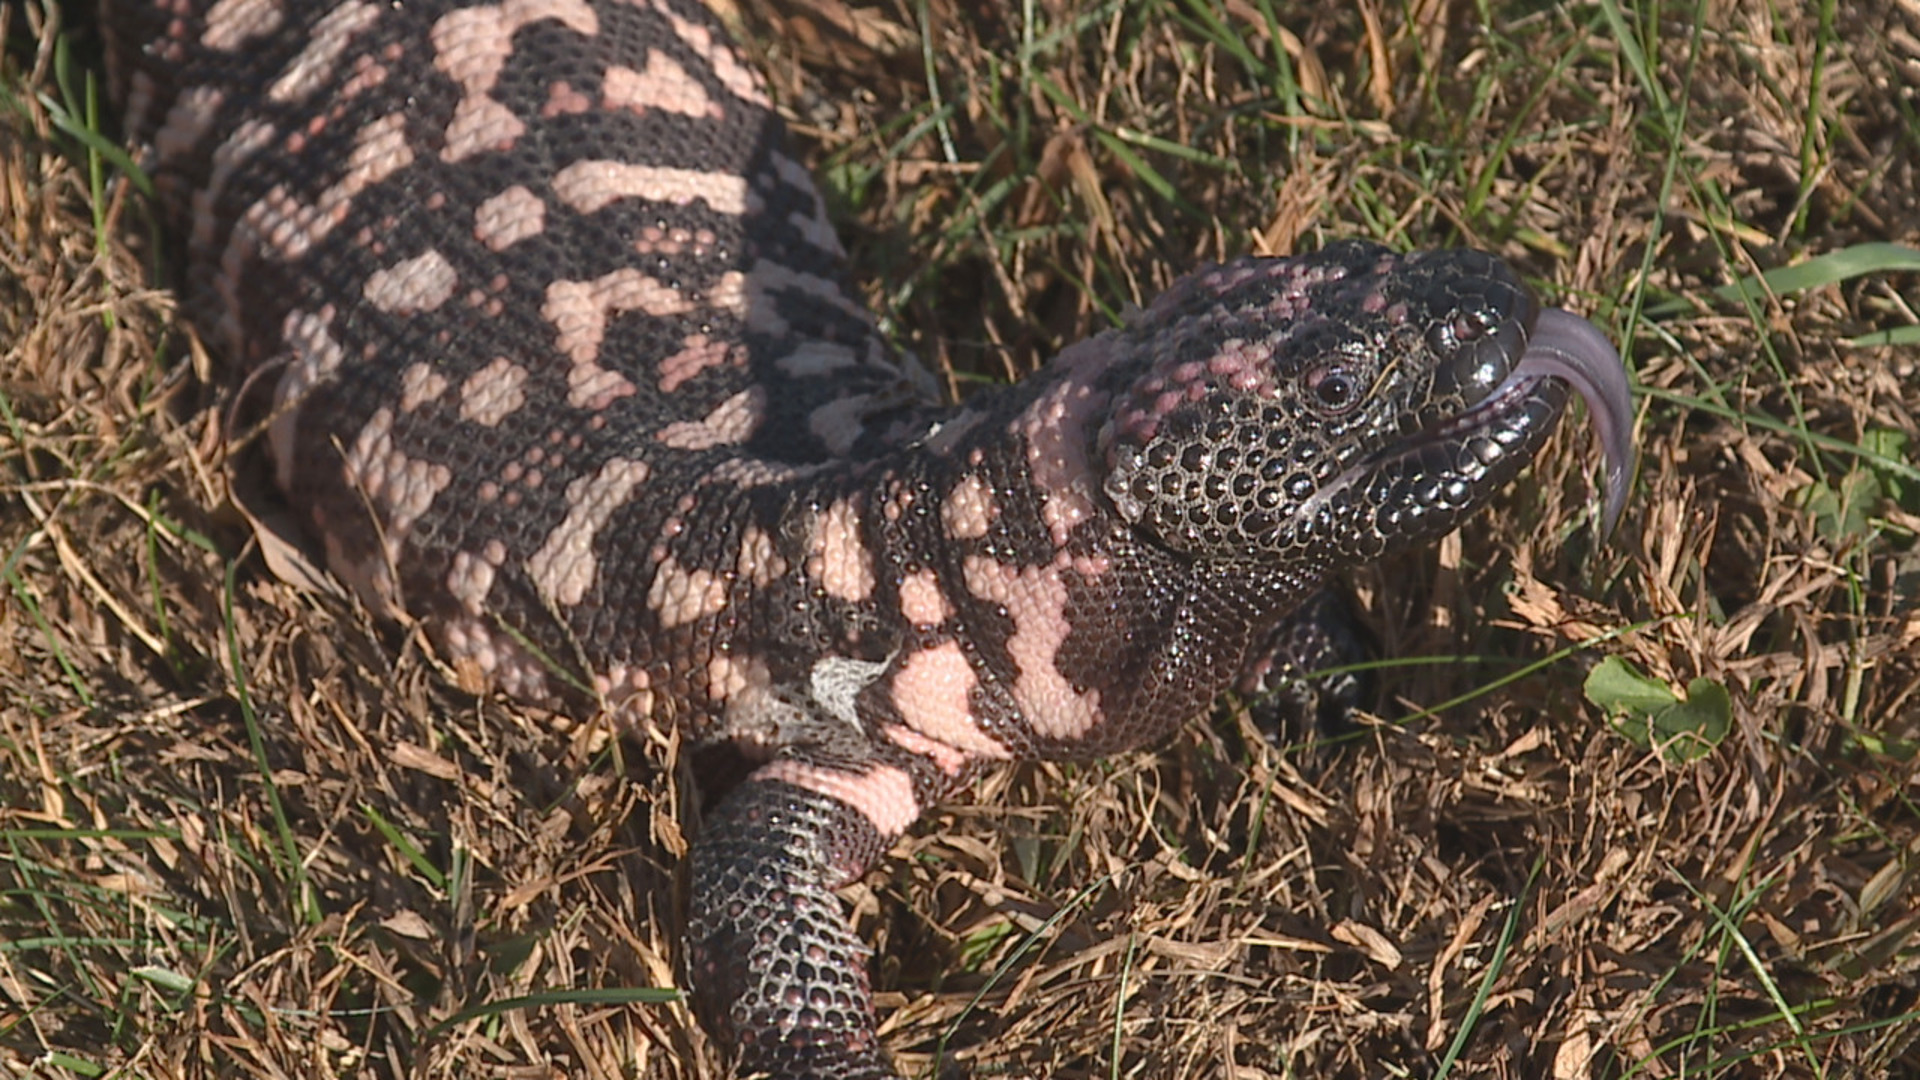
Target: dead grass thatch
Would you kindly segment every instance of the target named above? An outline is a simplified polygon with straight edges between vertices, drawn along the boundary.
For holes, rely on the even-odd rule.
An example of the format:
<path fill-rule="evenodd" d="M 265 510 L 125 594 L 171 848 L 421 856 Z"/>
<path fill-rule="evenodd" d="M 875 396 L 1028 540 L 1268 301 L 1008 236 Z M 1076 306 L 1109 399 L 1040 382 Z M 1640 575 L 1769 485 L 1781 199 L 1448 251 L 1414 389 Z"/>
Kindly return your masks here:
<path fill-rule="evenodd" d="M 1611 545 L 1593 535 L 1586 435 L 1574 426 L 1502 505 L 1430 553 L 1363 573 L 1353 585 L 1388 657 L 1379 723 L 1339 745 L 1269 747 L 1236 707 L 1156 748 L 1099 766 L 1030 766 L 988 779 L 974 801 L 931 818 L 849 896 L 878 953 L 886 1041 L 910 1076 L 1337 1077 L 1920 1076 L 1916 774 L 1920 737 L 1920 336 L 1912 249 L 1920 246 L 1920 6 L 1847 0 L 1821 6 L 1311 5 L 1249 0 L 1062 0 L 1023 6 L 791 0 L 734 11 L 815 156 L 877 311 L 955 386 L 1027 371 L 1199 261 L 1365 234 L 1402 246 L 1465 242 L 1507 255 L 1558 302 L 1594 315 L 1626 342 L 1643 394 L 1639 491 Z M 30 2 L 0 8 L 0 409 L 0 1075 L 718 1077 L 714 1056 L 684 1007 L 631 989 L 673 985 L 678 787 L 660 748 L 614 738 L 599 719 L 554 717 L 453 690 L 415 636 L 268 574 L 231 499 L 220 420 L 233 390 L 171 317 L 140 198 L 103 155 L 84 60 L 92 41 Z M 1583 688 L 1606 658 L 1710 712 L 1724 687 L 1730 727 L 1652 749 L 1617 732 Z M 1797 266 L 1742 298 L 1731 283 Z"/>

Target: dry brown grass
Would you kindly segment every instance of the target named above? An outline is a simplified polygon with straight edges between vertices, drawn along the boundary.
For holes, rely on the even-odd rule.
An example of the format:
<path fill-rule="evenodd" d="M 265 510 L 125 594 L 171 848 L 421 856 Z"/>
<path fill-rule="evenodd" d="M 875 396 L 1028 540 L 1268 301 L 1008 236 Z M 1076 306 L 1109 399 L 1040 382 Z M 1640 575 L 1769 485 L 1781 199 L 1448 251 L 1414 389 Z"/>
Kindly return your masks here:
<path fill-rule="evenodd" d="M 1389 669 L 1382 724 L 1336 748 L 1266 747 L 1232 708 L 1154 749 L 1095 766 L 1030 766 L 987 780 L 973 803 L 933 816 L 850 896 L 879 953 L 887 1043 L 914 1076 L 1047 1077 L 1435 1076 L 1524 1077 L 1915 1076 L 1920 640 L 1920 449 L 1875 458 L 1873 431 L 1916 433 L 1918 348 L 1849 341 L 1914 323 L 1915 273 L 1820 283 L 1743 308 L 1711 290 L 1743 275 L 1882 240 L 1920 247 L 1920 5 L 1840 0 L 1824 33 L 1817 10 L 1741 1 L 1607 19 L 1605 7 L 1503 6 L 1490 33 L 1471 4 L 1267 6 L 1262 0 L 1184 0 L 1012 6 L 792 0 L 745 22 L 837 196 L 869 295 L 921 356 L 961 378 L 1023 372 L 1200 260 L 1368 234 L 1405 246 L 1465 242 L 1503 252 L 1555 297 L 1623 334 L 1643 385 L 1641 482 L 1620 536 L 1600 547 L 1590 525 L 1587 435 L 1573 427 L 1503 504 L 1433 552 L 1360 575 L 1368 620 L 1395 658 L 1448 658 Z M 0 92 L 0 546 L 0 1074 L 715 1077 L 711 1052 L 681 1005 L 635 1003 L 617 989 L 672 984 L 676 779 L 590 717 L 571 722 L 451 690 L 416 638 L 267 573 L 230 501 L 219 415 L 233 388 L 189 345 L 147 269 L 149 225 L 124 183 L 93 184 L 82 144 L 54 124 L 85 78 L 13 4 Z M 1612 732 L 1580 686 L 1600 656 L 1621 656 L 1675 688 L 1705 677 L 1732 690 L 1733 730 L 1711 755 L 1679 765 Z M 1852 523 L 1805 503 L 1817 484 L 1864 493 Z"/>

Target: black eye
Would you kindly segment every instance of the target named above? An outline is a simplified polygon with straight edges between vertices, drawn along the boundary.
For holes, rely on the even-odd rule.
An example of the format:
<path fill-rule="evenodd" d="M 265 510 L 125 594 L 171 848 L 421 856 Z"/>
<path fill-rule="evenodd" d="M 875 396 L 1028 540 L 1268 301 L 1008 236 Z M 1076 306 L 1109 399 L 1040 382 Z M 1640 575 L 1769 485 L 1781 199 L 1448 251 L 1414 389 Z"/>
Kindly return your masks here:
<path fill-rule="evenodd" d="M 1356 405 L 1359 395 L 1359 385 L 1351 373 L 1337 366 L 1327 366 L 1316 369 L 1308 374 L 1305 381 L 1306 387 L 1320 406 L 1329 412 L 1338 413 Z"/>

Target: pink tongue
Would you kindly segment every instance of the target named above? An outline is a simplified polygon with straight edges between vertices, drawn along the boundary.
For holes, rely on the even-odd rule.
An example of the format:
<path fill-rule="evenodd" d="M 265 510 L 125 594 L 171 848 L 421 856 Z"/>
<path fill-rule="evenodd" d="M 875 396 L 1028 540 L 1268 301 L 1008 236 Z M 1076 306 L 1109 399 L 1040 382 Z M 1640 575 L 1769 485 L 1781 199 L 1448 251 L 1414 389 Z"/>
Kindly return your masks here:
<path fill-rule="evenodd" d="M 1607 535 L 1612 532 L 1622 512 L 1630 488 L 1633 471 L 1633 403 L 1625 369 L 1615 348 L 1591 322 L 1560 309 L 1546 309 L 1540 314 L 1522 358 L 1514 373 L 1557 377 L 1571 384 L 1585 401 L 1606 460 L 1604 524 Z"/>

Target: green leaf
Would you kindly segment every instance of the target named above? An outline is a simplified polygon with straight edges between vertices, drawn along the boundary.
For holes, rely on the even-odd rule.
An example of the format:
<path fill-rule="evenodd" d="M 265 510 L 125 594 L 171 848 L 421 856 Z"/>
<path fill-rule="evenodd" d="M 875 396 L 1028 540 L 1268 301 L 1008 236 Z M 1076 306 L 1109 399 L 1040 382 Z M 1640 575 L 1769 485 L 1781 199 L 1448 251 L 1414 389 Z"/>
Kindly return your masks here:
<path fill-rule="evenodd" d="M 1652 717 L 1653 732 L 1668 760 L 1678 763 L 1692 761 L 1711 753 L 1724 739 L 1731 727 L 1731 698 L 1724 686 L 1710 679 L 1696 678 L 1689 682 L 1686 699 L 1655 712 Z"/>
<path fill-rule="evenodd" d="M 1005 940 L 1017 932 L 1017 928 L 1011 923 L 990 923 L 960 941 L 960 963 L 964 970 L 975 972 L 980 971 L 988 965 L 996 948 Z"/>
<path fill-rule="evenodd" d="M 1644 675 L 1628 662 L 1618 657 L 1608 657 L 1593 669 L 1585 681 L 1583 690 L 1588 700 L 1611 714 L 1618 712 L 1634 712 L 1649 713 L 1675 703 L 1675 696 L 1664 683 Z"/>
<path fill-rule="evenodd" d="M 1688 684 L 1686 699 L 1680 699 L 1664 682 L 1645 676 L 1624 659 L 1609 657 L 1594 668 L 1582 687 L 1587 698 L 1605 712 L 1617 733 L 1643 749 L 1658 748 L 1669 761 L 1677 764 L 1696 760 L 1717 748 L 1731 728 L 1731 698 L 1724 686 L 1710 679 L 1696 678 Z"/>
<path fill-rule="evenodd" d="M 1920 344 L 1920 325 L 1909 325 L 1882 331 L 1875 331 L 1848 339 L 1847 344 L 1851 347 L 1860 348 Z"/>
<path fill-rule="evenodd" d="M 1920 484 L 1913 484 L 1893 470 L 1876 467 L 1874 458 L 1901 461 L 1911 460 L 1908 453 L 1910 437 L 1906 432 L 1890 429 L 1869 429 L 1859 443 L 1872 456 L 1864 459 L 1879 479 L 1888 497 L 1908 511 L 1920 512 Z"/>
<path fill-rule="evenodd" d="M 194 987 L 194 980 L 170 969 L 156 965 L 141 965 L 131 969 L 130 974 L 169 991 L 182 994 L 190 993 Z"/>
<path fill-rule="evenodd" d="M 1869 536 L 1874 531 L 1870 516 L 1885 493 L 1875 472 L 1856 468 L 1841 479 L 1837 488 L 1823 481 L 1815 482 L 1800 490 L 1801 507 L 1814 517 L 1816 528 L 1820 536 L 1835 547 L 1845 546 L 1851 541 Z"/>
<path fill-rule="evenodd" d="M 1769 294 L 1779 296 L 1823 288 L 1866 275 L 1920 271 L 1920 250 L 1895 243 L 1869 242 L 1816 256 L 1799 263 L 1770 270 L 1761 275 L 1744 277 L 1712 290 L 1719 300 L 1739 305 L 1748 297 L 1759 299 Z M 1910 328 L 1897 328 L 1893 331 L 1868 334 L 1854 340 L 1851 344 L 1862 346 L 1893 344 L 1907 339 Z M 1648 306 L 1648 313 L 1658 318 L 1688 310 L 1688 302 L 1683 298 Z"/>
<path fill-rule="evenodd" d="M 1863 243 L 1808 259 L 1800 263 L 1771 270 L 1757 277 L 1747 277 L 1715 289 L 1715 293 L 1724 300 L 1739 302 L 1744 295 L 1785 294 L 1821 288 L 1868 274 L 1920 271 L 1920 250 L 1893 243 Z"/>
<path fill-rule="evenodd" d="M 363 814 L 381 835 L 436 889 L 444 893 L 446 889 L 446 877 L 426 856 L 422 849 L 371 805 L 362 805 Z"/>
<path fill-rule="evenodd" d="M 1902 762 L 1909 762 L 1920 756 L 1920 741 L 1863 729 L 1856 729 L 1853 733 L 1854 740 L 1869 753 L 1890 758 Z"/>

